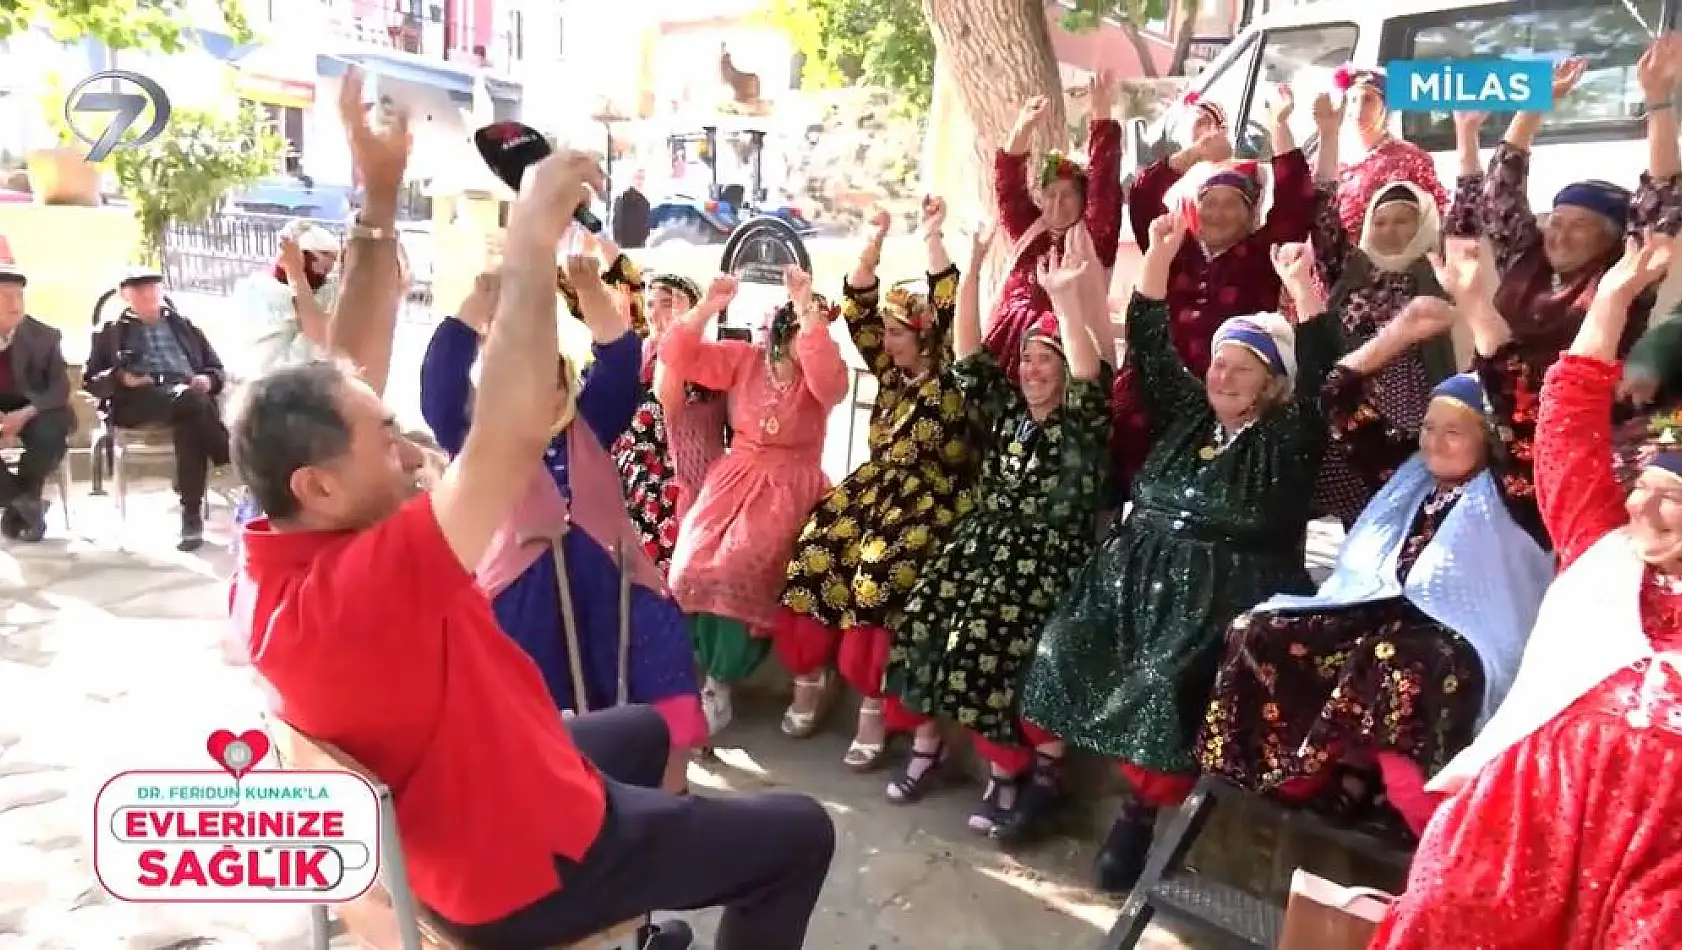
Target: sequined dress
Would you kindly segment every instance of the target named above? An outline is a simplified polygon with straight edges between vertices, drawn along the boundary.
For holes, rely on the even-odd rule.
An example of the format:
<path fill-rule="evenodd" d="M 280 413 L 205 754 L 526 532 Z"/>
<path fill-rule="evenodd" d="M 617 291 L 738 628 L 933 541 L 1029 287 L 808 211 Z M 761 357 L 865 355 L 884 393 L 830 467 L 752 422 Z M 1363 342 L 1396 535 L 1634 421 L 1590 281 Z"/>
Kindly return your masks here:
<path fill-rule="evenodd" d="M 845 287 L 841 312 L 854 343 L 877 380 L 878 388 L 869 426 L 869 458 L 835 487 L 806 519 L 788 567 L 781 603 L 786 609 L 838 632 L 861 627 L 882 628 L 903 604 L 917 578 L 919 567 L 938 551 L 955 521 L 974 507 L 971 456 L 974 418 L 950 369 L 942 367 L 918 380 L 908 379 L 884 349 L 876 288 Z M 929 278 L 929 296 L 935 311 L 934 338 L 944 340 L 953 316 L 959 269 L 952 267 Z"/>
<path fill-rule="evenodd" d="M 1646 695 L 1649 726 L 1630 721 L 1648 683 L 1643 669 L 1625 667 L 1487 764 L 1439 809 L 1415 853 L 1406 890 L 1371 943 L 1372 950 L 1437 950 L 1450 947 L 1483 950 L 1666 950 L 1682 945 L 1682 673 L 1667 665 Z M 1545 390 L 1536 466 L 1544 518 L 1566 571 L 1627 520 L 1621 491 L 1611 472 L 1609 410 L 1620 371 L 1616 365 L 1568 354 L 1550 370 Z M 1653 648 L 1675 662 L 1682 648 L 1682 595 L 1662 585 L 1650 569 L 1641 570 L 1638 620 Z"/>
<path fill-rule="evenodd" d="M 644 396 L 624 433 L 614 442 L 611 452 L 624 485 L 628 513 L 650 558 L 663 573 L 668 570 L 681 519 L 693 502 L 712 463 L 725 452 L 726 408 L 723 394 L 692 385 L 684 387 L 684 401 L 676 412 L 668 413 L 653 392 L 654 367 L 658 358 L 659 338 L 645 339 L 641 380 Z"/>
<path fill-rule="evenodd" d="M 1398 597 L 1312 612 L 1250 611 L 1234 620 L 1228 635 L 1229 646 L 1214 689 L 1198 751 L 1201 768 L 1252 790 L 1268 792 L 1294 781 L 1324 779 L 1339 761 L 1388 751 L 1409 757 L 1425 777 L 1434 774 L 1471 740 L 1484 695 L 1483 667 L 1471 644 L 1404 597 Z M 1374 494 L 1418 448 L 1417 437 L 1389 419 L 1372 398 L 1372 381 L 1340 365 L 1327 378 L 1322 401 L 1336 446 L 1350 453 Z M 1396 559 L 1397 577 L 1403 581 L 1458 502 L 1460 492 L 1436 492 L 1419 507 Z M 1545 545 L 1526 461 L 1503 463 L 1497 483 L 1510 515 Z M 1509 405 L 1513 377 L 1503 375 L 1507 360 L 1480 360 L 1478 369 L 1493 404 Z"/>
<path fill-rule="evenodd" d="M 1238 614 L 1277 592 L 1312 590 L 1303 562 L 1309 495 L 1327 437 L 1318 403 L 1319 386 L 1339 354 L 1335 316 L 1323 315 L 1297 326 L 1298 396 L 1268 412 L 1216 451 L 1217 425 L 1202 382 L 1190 373 L 1170 340 L 1168 305 L 1135 295 L 1128 315 L 1128 344 L 1154 443 L 1134 487 L 1131 510 L 1125 521 L 1118 521 L 1047 624 L 1024 681 L 1022 716 L 1074 745 L 1160 773 L 1181 774 L 1195 771 L 1193 745 L 1203 718 L 1227 626 Z"/>
<path fill-rule="evenodd" d="M 978 481 L 976 509 L 957 523 L 947 543 L 921 570 L 901 615 L 890 628 L 893 635 L 885 680 L 885 689 L 913 713 L 948 718 L 992 741 L 1020 745 L 1016 706 L 1019 673 L 1032 653 L 1044 619 L 1058 603 L 1092 549 L 1097 513 L 1104 502 L 1102 461 L 1109 422 L 1110 372 L 1106 366 L 1095 381 L 1070 380 L 1063 404 L 1036 425 L 1019 390 L 986 349 L 954 364 L 953 376 L 980 418 L 986 454 Z"/>

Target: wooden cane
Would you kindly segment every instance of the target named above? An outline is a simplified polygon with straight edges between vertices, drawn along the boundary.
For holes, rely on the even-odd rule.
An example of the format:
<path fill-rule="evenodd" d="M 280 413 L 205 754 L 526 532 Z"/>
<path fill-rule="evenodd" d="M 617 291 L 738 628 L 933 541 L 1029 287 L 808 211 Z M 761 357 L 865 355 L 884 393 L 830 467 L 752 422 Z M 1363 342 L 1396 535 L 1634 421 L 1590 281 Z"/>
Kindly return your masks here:
<path fill-rule="evenodd" d="M 628 672 L 630 645 L 630 614 L 631 586 L 629 558 L 624 539 L 620 538 L 616 543 L 615 558 L 619 573 L 619 620 L 617 702 L 620 706 L 629 704 Z"/>
<path fill-rule="evenodd" d="M 574 608 L 564 553 L 564 534 L 551 542 L 555 565 L 565 641 L 570 657 L 570 665 L 575 695 L 576 712 L 581 715 L 590 711 L 583 666 L 585 659 L 581 653 L 575 618 Z"/>

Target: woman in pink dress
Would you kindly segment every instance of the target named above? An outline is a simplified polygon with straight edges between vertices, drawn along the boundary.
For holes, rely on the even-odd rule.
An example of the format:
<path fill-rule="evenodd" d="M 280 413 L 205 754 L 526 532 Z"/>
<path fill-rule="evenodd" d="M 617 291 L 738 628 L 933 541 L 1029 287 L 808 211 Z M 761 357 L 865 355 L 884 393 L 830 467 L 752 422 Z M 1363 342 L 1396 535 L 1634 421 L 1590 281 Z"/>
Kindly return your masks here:
<path fill-rule="evenodd" d="M 1055 313 L 1049 296 L 1036 277 L 1036 267 L 1049 250 L 1067 251 L 1069 241 L 1081 245 L 1081 255 L 1095 259 L 1104 271 L 1104 289 L 1116 260 L 1123 194 L 1120 176 L 1121 134 L 1120 124 L 1111 117 L 1116 83 L 1110 73 L 1097 73 L 1090 85 L 1089 165 L 1085 168 L 1054 151 L 1047 154 L 1037 178 L 1042 200 L 1036 203 L 1028 178 L 1029 143 L 1036 127 L 1045 119 L 1048 99 L 1036 96 L 1025 102 L 1005 145 L 995 156 L 994 179 L 999 228 L 1012 243 L 1008 273 L 985 328 L 984 344 L 1013 383 L 1018 379 L 1024 334 Z M 1107 336 L 1099 341 L 1100 351 L 1114 357 L 1108 321 L 1092 329 Z"/>
<path fill-rule="evenodd" d="M 1379 192 L 1402 181 L 1412 184 L 1426 192 L 1435 203 L 1438 217 L 1447 213 L 1449 197 L 1441 183 L 1430 154 L 1413 143 L 1389 134 L 1390 113 L 1385 101 L 1387 78 L 1382 70 L 1343 66 L 1334 75 L 1334 85 L 1344 93 L 1343 120 L 1351 125 L 1358 150 L 1345 156 L 1336 177 L 1338 215 L 1350 242 L 1360 242 L 1369 207 Z"/>
<path fill-rule="evenodd" d="M 1549 369 L 1542 389 L 1535 452 L 1538 502 L 1563 568 L 1545 598 L 1509 696 L 1471 746 L 1450 762 L 1428 788 L 1453 793 L 1427 828 L 1411 868 L 1408 887 L 1370 944 L 1374 950 L 1540 950 L 1657 950 L 1682 946 L 1682 453 L 1661 445 L 1626 498 L 1613 473 L 1611 410 L 1622 373 L 1616 356 L 1632 304 L 1667 272 L 1672 239 L 1649 232 L 1644 247 L 1629 239 L 1622 259 L 1602 276 L 1589 312 L 1568 353 Z"/>
<path fill-rule="evenodd" d="M 788 564 L 805 517 L 831 487 L 820 465 L 829 415 L 849 391 L 849 371 L 829 330 L 830 308 L 812 289 L 810 275 L 791 266 L 784 277 L 790 301 L 772 312 L 763 342 L 705 341 L 703 327 L 734 298 L 738 281 L 729 276 L 715 278 L 701 303 L 667 331 L 661 346 L 661 370 L 676 380 L 727 393 L 733 434 L 730 452 L 713 464 L 680 527 L 669 574 L 670 589 L 689 617 L 706 679 L 702 699 L 714 732 L 723 727 L 731 717 L 730 685 L 751 674 L 767 654 Z"/>

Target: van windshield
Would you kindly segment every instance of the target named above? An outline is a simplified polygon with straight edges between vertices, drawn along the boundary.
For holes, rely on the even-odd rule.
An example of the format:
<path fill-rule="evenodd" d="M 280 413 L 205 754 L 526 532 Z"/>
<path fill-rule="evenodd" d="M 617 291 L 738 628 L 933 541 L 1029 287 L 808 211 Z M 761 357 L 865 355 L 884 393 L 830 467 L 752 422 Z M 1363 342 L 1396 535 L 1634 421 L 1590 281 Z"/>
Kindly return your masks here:
<path fill-rule="evenodd" d="M 1399 43 L 1387 37 L 1387 58 L 1424 60 L 1543 56 L 1557 60 L 1572 55 L 1585 57 L 1590 67 L 1577 88 L 1546 117 L 1537 141 L 1565 139 L 1588 133 L 1640 136 L 1643 99 L 1634 65 L 1662 26 L 1663 0 L 1539 0 L 1515 10 L 1513 5 L 1489 6 L 1396 18 L 1388 29 L 1400 30 Z M 1404 137 L 1428 150 L 1453 149 L 1453 121 L 1447 113 L 1403 113 Z M 1485 136 L 1497 138 L 1504 123 L 1486 123 Z"/>

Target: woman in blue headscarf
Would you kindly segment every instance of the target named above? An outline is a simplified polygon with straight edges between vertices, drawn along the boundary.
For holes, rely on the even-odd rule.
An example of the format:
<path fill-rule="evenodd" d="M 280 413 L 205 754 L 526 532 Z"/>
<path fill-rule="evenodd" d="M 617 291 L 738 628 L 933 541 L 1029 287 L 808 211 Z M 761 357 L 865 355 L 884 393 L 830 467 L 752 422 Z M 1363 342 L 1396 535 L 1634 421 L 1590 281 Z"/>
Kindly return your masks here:
<path fill-rule="evenodd" d="M 1457 312 L 1436 298 L 1419 298 L 1332 371 L 1322 391 L 1322 405 L 1331 426 L 1332 451 L 1341 453 L 1377 492 L 1347 535 L 1332 574 L 1313 596 L 1277 595 L 1233 621 L 1198 751 L 1204 769 L 1244 787 L 1295 802 L 1327 803 L 1338 820 L 1384 822 L 1371 769 L 1380 773 L 1389 803 L 1417 835 L 1433 809 L 1423 783 L 1463 748 L 1509 687 L 1554 566 L 1530 484 L 1530 461 L 1508 451 L 1512 379 L 1489 354 L 1500 353 L 1508 330 L 1483 291 L 1494 280 L 1474 245 L 1457 245 L 1439 271 L 1444 287 L 1454 293 L 1480 353 L 1474 372 L 1450 377 L 1434 387 L 1417 438 L 1409 437 L 1407 421 L 1389 419 L 1374 406 L 1372 381 L 1388 362 L 1448 330 Z"/>

